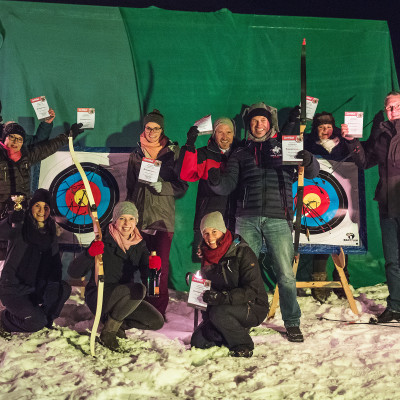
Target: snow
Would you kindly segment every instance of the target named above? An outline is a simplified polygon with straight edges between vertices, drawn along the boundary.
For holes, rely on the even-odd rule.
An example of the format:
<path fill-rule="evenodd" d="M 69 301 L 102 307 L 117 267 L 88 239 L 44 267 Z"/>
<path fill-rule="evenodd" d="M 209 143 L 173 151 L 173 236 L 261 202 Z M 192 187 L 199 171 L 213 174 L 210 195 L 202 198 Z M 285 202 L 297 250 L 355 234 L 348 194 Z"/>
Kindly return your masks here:
<path fill-rule="evenodd" d="M 354 293 L 360 316 L 355 316 L 351 311 L 346 300 L 340 300 L 333 293 L 326 303 L 321 305 L 310 296 L 298 298 L 302 311 L 301 327 L 305 336 L 305 343 L 291 343 L 286 340 L 279 310 L 273 320 L 267 321 L 252 331 L 255 347 L 253 358 L 231 358 L 226 348 L 190 349 L 189 343 L 193 327 L 194 310 L 186 305 L 187 293 L 171 291 L 166 323 L 162 329 L 156 332 L 133 330 L 127 332 L 128 339 L 119 341 L 124 352 L 116 353 L 96 344 L 97 358 L 90 356 L 88 335 L 94 318 L 80 297 L 78 288 L 74 288 L 73 293 L 64 308 L 54 330 L 45 329 L 32 334 L 14 334 L 10 342 L 0 338 L 0 399 L 14 400 L 35 399 L 270 399 L 399 399 L 398 378 L 400 371 L 400 324 L 393 323 L 390 327 L 350 322 L 369 322 L 370 317 L 383 311 L 388 293 L 386 284 L 357 289 Z M 320 318 L 341 320 L 349 322 L 328 321 Z"/>

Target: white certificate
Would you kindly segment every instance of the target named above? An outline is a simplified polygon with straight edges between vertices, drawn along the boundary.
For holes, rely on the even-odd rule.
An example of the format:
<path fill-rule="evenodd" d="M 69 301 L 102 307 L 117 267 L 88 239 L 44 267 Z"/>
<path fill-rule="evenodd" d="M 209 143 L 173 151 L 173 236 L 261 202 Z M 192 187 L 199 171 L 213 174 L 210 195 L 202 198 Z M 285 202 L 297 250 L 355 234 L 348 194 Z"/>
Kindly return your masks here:
<path fill-rule="evenodd" d="M 319 100 L 320 99 L 309 96 L 306 96 L 306 119 L 311 120 L 313 119 L 318 105 Z"/>
<path fill-rule="evenodd" d="M 203 300 L 203 295 L 205 291 L 210 290 L 211 285 L 211 281 L 201 278 L 193 274 L 188 298 L 188 306 L 189 306 L 203 310 L 207 310 L 207 304 Z"/>
<path fill-rule="evenodd" d="M 208 134 L 212 134 L 213 132 L 212 122 L 211 115 L 207 115 L 194 123 L 194 126 L 197 126 L 199 131 L 199 134 L 202 135 Z"/>
<path fill-rule="evenodd" d="M 282 160 L 283 164 L 298 164 L 303 160 L 296 157 L 297 153 L 303 149 L 304 142 L 301 139 L 299 135 L 282 135 Z"/>
<path fill-rule="evenodd" d="M 344 123 L 347 124 L 349 131 L 349 136 L 356 138 L 362 138 L 363 134 L 363 112 L 345 112 Z"/>
<path fill-rule="evenodd" d="M 38 120 L 43 120 L 46 118 L 50 117 L 49 111 L 49 107 L 46 99 L 45 96 L 41 96 L 34 98 L 30 99 L 32 105 L 34 109 L 37 116 Z"/>
<path fill-rule="evenodd" d="M 140 182 L 149 183 L 153 183 L 158 181 L 158 179 L 162 162 L 158 160 L 155 160 L 143 157 L 142 160 L 141 167 L 139 173 L 138 179 Z"/>
<path fill-rule="evenodd" d="M 82 128 L 85 129 L 93 129 L 95 124 L 95 108 L 77 108 L 77 124 L 81 123 L 83 124 Z"/>

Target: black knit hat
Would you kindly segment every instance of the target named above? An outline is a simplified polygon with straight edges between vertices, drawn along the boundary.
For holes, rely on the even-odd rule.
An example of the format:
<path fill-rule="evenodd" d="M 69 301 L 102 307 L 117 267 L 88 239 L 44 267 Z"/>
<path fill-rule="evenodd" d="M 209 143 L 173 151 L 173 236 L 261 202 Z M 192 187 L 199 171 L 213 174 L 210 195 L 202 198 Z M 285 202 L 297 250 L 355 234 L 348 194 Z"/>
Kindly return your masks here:
<path fill-rule="evenodd" d="M 157 123 L 163 130 L 164 128 L 164 118 L 160 111 L 156 109 L 153 109 L 153 111 L 149 113 L 144 117 L 143 121 L 143 125 L 144 127 L 147 123 L 152 122 Z"/>
<path fill-rule="evenodd" d="M 313 123 L 312 124 L 313 128 L 318 128 L 318 126 L 326 124 L 331 124 L 333 128 L 334 126 L 335 128 L 335 120 L 332 114 L 324 111 L 320 113 L 316 113 L 313 119 Z"/>
<path fill-rule="evenodd" d="M 25 142 L 26 134 L 24 128 L 20 125 L 14 122 L 10 122 L 12 123 L 6 123 L 3 128 L 2 137 L 2 138 L 3 143 L 8 135 L 13 134 L 20 135 L 23 139 Z"/>
<path fill-rule="evenodd" d="M 44 202 L 51 207 L 51 196 L 49 191 L 45 189 L 41 188 L 39 189 L 37 189 L 33 195 L 29 203 L 29 209 L 31 209 L 35 203 L 40 202 Z"/>
<path fill-rule="evenodd" d="M 272 127 L 272 116 L 268 109 L 266 109 L 266 105 L 262 102 L 261 102 L 253 104 L 248 110 L 248 114 L 245 117 L 245 123 L 247 127 L 248 125 L 249 127 L 251 119 L 257 116 L 263 116 L 267 118 L 269 122 L 271 127 Z"/>

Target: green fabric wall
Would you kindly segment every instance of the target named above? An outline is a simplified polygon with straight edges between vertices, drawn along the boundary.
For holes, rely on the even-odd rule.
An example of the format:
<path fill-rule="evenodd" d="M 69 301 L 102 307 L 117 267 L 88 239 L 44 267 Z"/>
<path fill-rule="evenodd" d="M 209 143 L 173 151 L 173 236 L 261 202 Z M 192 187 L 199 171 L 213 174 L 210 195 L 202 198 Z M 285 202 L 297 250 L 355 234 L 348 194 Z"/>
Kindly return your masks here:
<path fill-rule="evenodd" d="M 143 9 L 82 6 L 0 1 L 0 98 L 3 102 L 3 115 L 6 120 L 18 120 L 33 132 L 33 111 L 28 99 L 44 94 L 57 113 L 56 132 L 62 130 L 64 122 L 73 122 L 76 117 L 76 107 L 96 107 L 96 129 L 81 139 L 83 146 L 114 146 L 129 147 L 135 145 L 141 132 L 140 115 L 157 107 L 166 117 L 166 135 L 183 145 L 189 127 L 199 118 L 210 113 L 215 117 L 225 115 L 235 119 L 241 129 L 240 112 L 244 106 L 261 100 L 278 108 L 281 126 L 285 120 L 289 109 L 300 102 L 300 51 L 303 37 L 307 38 L 307 94 L 321 99 L 317 110 L 334 112 L 338 126 L 343 122 L 344 111 L 364 111 L 366 126 L 381 107 L 387 92 L 398 87 L 389 32 L 386 21 L 374 21 L 232 14 L 226 10 L 210 13 L 166 11 L 152 7 Z M 350 267 L 353 286 L 361 286 L 385 281 L 377 206 L 372 200 L 377 178 L 377 170 L 366 171 L 366 187 L 369 251 L 367 255 L 350 257 Z M 176 230 L 171 251 L 171 285 L 178 289 L 185 290 L 184 276 L 187 271 L 198 269 L 190 261 L 193 217 L 197 184 L 191 184 L 188 193 L 177 204 Z M 198 140 L 198 146 L 206 145 L 206 136 Z M 368 137 L 370 128 L 369 124 L 363 133 Z"/>

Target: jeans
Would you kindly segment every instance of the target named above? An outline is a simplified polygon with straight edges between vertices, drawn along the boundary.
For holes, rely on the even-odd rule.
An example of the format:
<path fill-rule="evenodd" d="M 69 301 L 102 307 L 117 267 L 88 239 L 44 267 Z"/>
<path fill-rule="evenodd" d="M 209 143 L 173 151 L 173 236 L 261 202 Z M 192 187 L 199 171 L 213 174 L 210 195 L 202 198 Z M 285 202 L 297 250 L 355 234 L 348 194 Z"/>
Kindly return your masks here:
<path fill-rule="evenodd" d="M 296 282 L 292 266 L 294 255 L 292 233 L 287 221 L 283 219 L 271 218 L 259 216 L 254 216 L 250 217 L 237 217 L 236 226 L 236 232 L 242 236 L 258 257 L 262 246 L 263 237 L 266 243 L 267 251 L 271 254 L 274 272 L 277 278 L 277 283 L 279 287 L 280 299 L 280 308 L 285 327 L 299 326 L 301 313 L 297 299 Z"/>
<path fill-rule="evenodd" d="M 381 218 L 380 221 L 382 236 L 383 253 L 385 260 L 385 264 L 386 276 L 389 293 L 387 300 L 387 306 L 391 311 L 400 312 L 400 252 L 399 254 L 400 246 L 400 217 L 394 218 Z"/>

